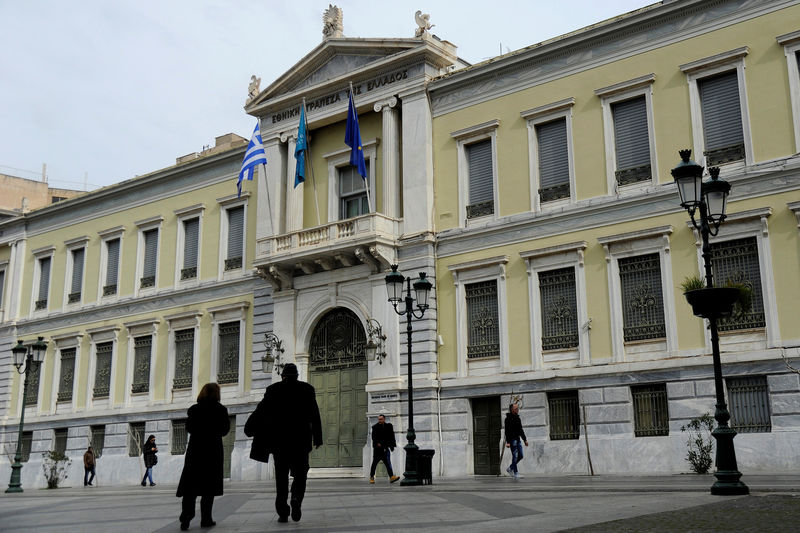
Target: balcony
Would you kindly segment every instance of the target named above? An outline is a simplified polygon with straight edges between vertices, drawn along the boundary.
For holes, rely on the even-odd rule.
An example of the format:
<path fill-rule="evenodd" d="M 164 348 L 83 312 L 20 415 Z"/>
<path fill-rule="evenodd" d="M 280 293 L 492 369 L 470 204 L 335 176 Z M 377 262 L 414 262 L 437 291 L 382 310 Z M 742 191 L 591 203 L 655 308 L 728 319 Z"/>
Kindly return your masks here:
<path fill-rule="evenodd" d="M 387 268 L 395 259 L 395 250 L 400 232 L 400 221 L 377 212 L 313 227 L 256 240 L 256 255 L 254 264 L 261 276 L 271 281 L 277 290 L 290 287 L 293 277 L 363 264 L 367 264 L 376 272 Z"/>

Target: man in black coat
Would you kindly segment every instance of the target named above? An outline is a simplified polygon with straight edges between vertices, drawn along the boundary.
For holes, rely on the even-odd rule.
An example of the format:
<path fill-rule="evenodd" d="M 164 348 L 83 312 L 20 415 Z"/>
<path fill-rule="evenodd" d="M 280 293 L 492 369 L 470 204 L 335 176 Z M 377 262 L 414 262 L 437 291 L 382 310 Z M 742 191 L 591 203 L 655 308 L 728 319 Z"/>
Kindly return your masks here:
<path fill-rule="evenodd" d="M 505 437 L 506 447 L 510 448 L 512 455 L 512 460 L 510 465 L 507 469 L 508 474 L 517 479 L 521 477 L 518 471 L 518 464 L 523 458 L 523 454 L 522 441 L 526 447 L 528 444 L 519 415 L 519 405 L 513 402 L 509 407 L 509 411 L 506 416 L 505 423 Z"/>
<path fill-rule="evenodd" d="M 287 522 L 290 514 L 294 521 L 299 521 L 301 517 L 301 506 L 305 492 L 309 462 L 308 457 L 313 445 L 318 448 L 323 444 L 321 422 L 314 387 L 307 383 L 298 380 L 298 371 L 296 365 L 289 363 L 284 366 L 281 374 L 282 380 L 269 386 L 266 390 L 264 397 L 249 420 L 245 428 L 245 433 L 256 437 L 253 442 L 253 452 L 251 456 L 265 457 L 269 454 L 273 454 L 276 482 L 276 495 L 275 506 L 279 522 Z M 287 502 L 289 491 L 288 477 L 290 472 L 293 478 L 291 489 L 291 509 Z"/>
<path fill-rule="evenodd" d="M 370 483 L 374 485 L 374 477 L 377 464 L 382 460 L 387 468 L 387 472 L 390 478 L 390 483 L 396 482 L 400 477 L 393 474 L 390 458 L 390 453 L 396 446 L 395 434 L 391 423 L 386 423 L 385 416 L 381 414 L 378 417 L 378 422 L 372 426 L 372 434 L 373 458 L 370 470 Z"/>

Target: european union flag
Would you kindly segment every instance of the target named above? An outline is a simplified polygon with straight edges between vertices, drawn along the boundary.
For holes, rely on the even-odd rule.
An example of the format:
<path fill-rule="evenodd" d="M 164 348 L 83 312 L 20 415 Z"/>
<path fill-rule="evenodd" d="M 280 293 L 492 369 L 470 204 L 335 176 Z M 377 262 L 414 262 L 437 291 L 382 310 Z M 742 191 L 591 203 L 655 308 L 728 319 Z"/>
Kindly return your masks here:
<path fill-rule="evenodd" d="M 358 118 L 353 98 L 353 93 L 351 89 L 349 96 L 349 105 L 346 125 L 345 142 L 351 149 L 350 160 L 350 164 L 356 167 L 359 174 L 366 180 L 367 174 L 360 133 Z"/>
<path fill-rule="evenodd" d="M 260 134 L 260 123 L 257 121 L 255 128 L 245 154 L 241 169 L 238 177 L 237 186 L 237 197 L 241 195 L 241 188 L 243 179 L 246 173 L 248 181 L 253 181 L 253 175 L 256 167 L 261 164 L 267 164 L 262 140 Z"/>
<path fill-rule="evenodd" d="M 307 135 L 304 104 L 301 109 L 300 123 L 298 129 L 295 151 L 296 165 L 296 170 L 294 184 L 295 189 L 301 182 L 302 184 L 305 180 L 305 159 L 306 151 L 308 147 L 307 142 Z"/>

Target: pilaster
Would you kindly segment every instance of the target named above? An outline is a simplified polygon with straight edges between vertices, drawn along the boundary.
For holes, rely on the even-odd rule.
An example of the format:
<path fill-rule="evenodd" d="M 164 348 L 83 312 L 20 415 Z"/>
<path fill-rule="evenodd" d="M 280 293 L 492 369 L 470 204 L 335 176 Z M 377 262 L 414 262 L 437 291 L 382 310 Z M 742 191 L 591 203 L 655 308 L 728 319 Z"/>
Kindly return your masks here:
<path fill-rule="evenodd" d="M 400 177 L 400 128 L 399 113 L 397 107 L 398 99 L 393 96 L 386 100 L 379 101 L 374 104 L 374 110 L 382 113 L 382 163 L 383 213 L 391 217 L 399 218 L 401 214 L 400 197 L 399 193 L 400 187 L 399 181 Z"/>
<path fill-rule="evenodd" d="M 432 231 L 433 225 L 433 167 L 432 140 L 432 118 L 429 100 L 424 88 L 420 87 L 406 93 L 401 93 L 403 116 L 401 128 L 402 134 L 402 168 L 404 232 L 406 236 Z"/>

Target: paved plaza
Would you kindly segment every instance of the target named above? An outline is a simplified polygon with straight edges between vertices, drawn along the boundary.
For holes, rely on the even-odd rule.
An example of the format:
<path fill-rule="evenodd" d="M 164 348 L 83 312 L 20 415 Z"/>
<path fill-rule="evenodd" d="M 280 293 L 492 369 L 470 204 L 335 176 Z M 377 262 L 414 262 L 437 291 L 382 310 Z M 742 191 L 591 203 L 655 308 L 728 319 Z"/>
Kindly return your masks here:
<path fill-rule="evenodd" d="M 663 476 L 529 476 L 517 481 L 507 477 L 477 477 L 458 479 L 435 479 L 435 485 L 416 487 L 389 485 L 385 478 L 372 487 L 363 479 L 310 479 L 301 522 L 278 523 L 273 504 L 273 482 L 226 482 L 225 495 L 217 499 L 213 513 L 218 526 L 210 530 L 199 528 L 199 515 L 192 523 L 190 531 L 237 532 L 285 531 L 299 532 L 438 531 L 478 532 L 509 531 L 553 532 L 558 531 L 592 532 L 795 531 L 800 527 L 800 475 L 767 475 L 743 476 L 753 495 L 742 497 L 717 497 L 708 493 L 713 476 L 683 475 Z M 155 487 L 68 487 L 54 490 L 28 489 L 25 493 L 0 495 L 0 532 L 67 531 L 71 533 L 130 532 L 134 533 L 179 531 L 179 499 L 174 496 L 175 486 L 159 484 Z"/>

